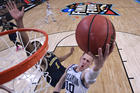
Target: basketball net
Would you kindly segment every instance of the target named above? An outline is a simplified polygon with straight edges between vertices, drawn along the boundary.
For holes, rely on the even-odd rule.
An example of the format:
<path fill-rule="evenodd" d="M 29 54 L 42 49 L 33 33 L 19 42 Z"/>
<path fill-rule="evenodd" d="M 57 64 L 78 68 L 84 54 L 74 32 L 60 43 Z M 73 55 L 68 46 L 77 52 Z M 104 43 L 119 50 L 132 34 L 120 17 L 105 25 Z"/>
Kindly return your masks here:
<path fill-rule="evenodd" d="M 15 31 L 17 35 L 17 42 L 20 42 L 21 44 L 20 46 L 19 44 L 18 50 L 15 44 L 11 41 L 9 39 L 8 34 L 12 32 L 11 31 L 5 34 L 1 36 L 0 34 L 0 62 L 0 77 L 2 77 L 1 73 L 8 69 L 10 69 L 28 59 L 32 60 L 28 62 L 32 62 L 33 59 L 34 59 L 41 55 L 38 53 L 39 49 L 41 49 L 46 52 L 47 52 L 48 47 L 48 43 L 45 42 L 48 42 L 48 36 L 43 33 L 40 31 L 33 29 L 22 29 L 19 31 L 27 31 L 27 33 L 29 37 L 29 41 L 28 43 L 36 40 L 42 43 L 42 48 L 41 46 L 38 50 L 38 46 L 36 44 L 35 48 L 32 53 L 31 52 L 29 56 L 27 56 L 26 46 L 23 45 L 23 42 L 21 38 L 20 32 L 17 32 L 20 30 L 15 30 Z M 45 53 L 44 53 L 39 60 L 40 61 L 35 60 L 33 62 L 37 63 L 35 65 L 31 66 L 32 67 L 26 70 L 26 71 L 15 78 L 9 81 L 5 81 L 7 82 L 1 85 L 3 85 L 14 91 L 14 92 L 11 93 L 46 93 L 48 88 L 49 88 L 50 84 L 49 84 L 51 81 L 51 77 L 50 77 L 48 72 L 44 72 L 40 69 L 41 67 L 41 63 Z M 5 90 L 1 89 L 0 88 L 0 93 L 7 93 Z M 46 80 L 47 82 L 46 78 L 49 78 L 50 81 L 47 84 Z M 11 77 L 8 75 L 4 77 L 7 78 Z M 30 58 L 33 56 L 35 56 L 36 57 L 32 59 Z M 23 70 L 25 69 L 24 65 L 23 67 L 19 67 L 22 68 Z M 18 73 L 18 68 L 16 72 Z M 46 44 L 45 48 L 44 45 L 44 44 Z M 1 79 L 0 81 L 1 83 Z M 26 65 L 26 62 L 25 63 Z"/>

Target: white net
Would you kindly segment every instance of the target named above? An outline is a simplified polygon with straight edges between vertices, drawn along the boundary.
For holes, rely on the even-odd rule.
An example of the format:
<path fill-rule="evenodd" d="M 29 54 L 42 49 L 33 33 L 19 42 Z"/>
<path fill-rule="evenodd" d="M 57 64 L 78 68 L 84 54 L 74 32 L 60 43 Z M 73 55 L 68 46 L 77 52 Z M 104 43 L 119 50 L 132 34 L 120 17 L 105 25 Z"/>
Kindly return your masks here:
<path fill-rule="evenodd" d="M 9 82 L 6 83 L 1 86 L 4 86 L 8 88 L 8 89 L 14 91 L 11 93 L 46 93 L 49 86 L 50 86 L 49 84 L 51 81 L 51 77 L 50 77 L 48 72 L 43 72 L 45 71 L 41 70 L 42 66 L 41 65 L 43 58 L 43 56 L 38 63 L 34 66 L 32 67 L 22 74 Z M 9 68 L 10 68 L 15 65 L 18 64 L 29 57 L 30 56 L 35 52 L 36 52 L 39 46 L 38 47 L 36 43 L 35 46 L 35 47 L 31 54 L 26 50 L 26 47 L 28 46 L 24 46 L 21 36 L 18 31 L 17 33 L 16 31 L 17 37 L 17 41 L 15 41 L 20 43 L 20 44 L 16 46 L 16 44 L 12 42 L 9 38 L 8 34 L 6 35 L 0 36 L 0 68 L 0 72 L 1 72 Z M 42 33 L 31 31 L 27 31 L 29 37 L 29 41 L 27 42 L 31 42 L 36 40 L 43 44 L 44 44 L 45 37 Z M 0 88 L 0 93 L 8 93 L 5 90 Z M 48 82 L 46 82 L 46 78 L 50 78 L 50 81 Z M 42 69 L 47 69 L 47 63 L 46 61 L 46 66 Z M 31 55 L 27 56 L 27 52 Z"/>

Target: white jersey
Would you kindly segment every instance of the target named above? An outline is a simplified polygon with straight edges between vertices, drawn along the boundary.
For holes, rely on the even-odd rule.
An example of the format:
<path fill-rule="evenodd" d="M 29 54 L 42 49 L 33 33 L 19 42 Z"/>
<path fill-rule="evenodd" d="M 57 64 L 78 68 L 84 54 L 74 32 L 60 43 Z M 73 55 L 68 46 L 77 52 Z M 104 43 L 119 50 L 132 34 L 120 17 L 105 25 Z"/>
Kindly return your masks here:
<path fill-rule="evenodd" d="M 65 84 L 66 93 L 86 93 L 88 89 L 88 88 L 85 87 L 81 79 L 82 72 L 76 72 L 75 67 L 79 66 L 75 64 L 73 65 L 72 66 L 68 68 L 66 75 Z"/>

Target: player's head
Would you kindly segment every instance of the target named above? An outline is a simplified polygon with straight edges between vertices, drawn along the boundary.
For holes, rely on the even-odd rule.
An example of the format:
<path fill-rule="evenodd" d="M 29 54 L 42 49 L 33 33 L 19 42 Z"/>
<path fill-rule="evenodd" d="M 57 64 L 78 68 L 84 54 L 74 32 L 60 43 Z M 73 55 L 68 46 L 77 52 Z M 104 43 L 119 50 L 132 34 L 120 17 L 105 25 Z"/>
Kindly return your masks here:
<path fill-rule="evenodd" d="M 79 66 L 81 70 L 85 70 L 86 69 L 91 65 L 92 65 L 93 61 L 93 57 L 86 53 L 84 53 L 80 58 L 80 62 Z"/>
<path fill-rule="evenodd" d="M 34 46 L 34 49 L 38 50 L 42 45 L 39 41 L 34 41 L 30 43 Z M 50 57 L 51 55 L 52 54 L 48 52 L 44 55 L 47 57 Z"/>
<path fill-rule="evenodd" d="M 34 48 L 38 50 L 42 45 L 39 41 L 34 41 L 30 43 L 34 46 Z"/>
<path fill-rule="evenodd" d="M 36 51 L 43 45 L 38 41 L 34 41 L 30 43 L 35 47 L 33 48 L 37 50 Z M 38 63 L 41 65 L 40 68 L 41 71 L 47 71 L 45 70 L 49 67 L 48 66 L 46 63 L 45 64 L 43 60 L 41 63 L 42 64 Z M 46 61 L 47 61 L 47 60 L 46 59 Z"/>

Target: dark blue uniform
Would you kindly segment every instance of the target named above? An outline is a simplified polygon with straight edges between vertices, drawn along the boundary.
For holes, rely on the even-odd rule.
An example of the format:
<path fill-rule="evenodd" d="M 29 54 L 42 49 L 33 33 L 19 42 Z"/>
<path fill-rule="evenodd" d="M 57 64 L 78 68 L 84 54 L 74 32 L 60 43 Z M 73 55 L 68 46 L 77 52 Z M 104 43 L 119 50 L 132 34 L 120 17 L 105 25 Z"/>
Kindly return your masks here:
<path fill-rule="evenodd" d="M 8 30 L 12 30 L 14 28 L 12 27 L 17 27 L 14 23 L 10 22 L 6 22 L 8 23 L 2 23 L 3 28 L 2 31 L 6 30 L 4 29 Z M 9 35 L 9 39 L 15 43 L 17 37 L 16 33 L 11 33 L 13 34 L 7 34 Z"/>
<path fill-rule="evenodd" d="M 49 75 L 52 79 L 50 84 L 54 87 L 55 87 L 61 77 L 64 73 L 66 69 L 63 65 L 62 66 L 58 58 L 51 52 L 47 52 L 47 56 L 44 57 L 47 59 L 48 65 L 48 69 L 45 71 L 50 73 L 49 74 Z M 50 80 L 50 78 L 47 78 L 47 82 L 51 81 Z M 64 89 L 64 86 L 63 87 Z"/>

